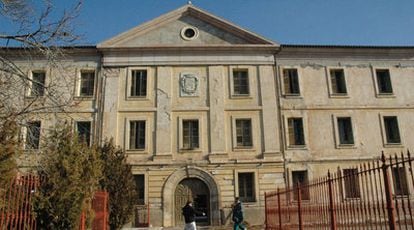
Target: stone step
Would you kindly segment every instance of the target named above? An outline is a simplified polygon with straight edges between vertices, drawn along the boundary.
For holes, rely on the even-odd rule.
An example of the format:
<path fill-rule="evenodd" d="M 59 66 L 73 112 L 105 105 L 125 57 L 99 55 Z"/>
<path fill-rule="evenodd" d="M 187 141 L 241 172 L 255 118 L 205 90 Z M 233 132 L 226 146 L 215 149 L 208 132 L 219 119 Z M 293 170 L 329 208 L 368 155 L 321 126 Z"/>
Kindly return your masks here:
<path fill-rule="evenodd" d="M 174 227 L 156 227 L 138 228 L 123 228 L 123 230 L 182 230 L 185 228 L 182 226 L 178 226 Z M 233 228 L 233 226 L 231 225 L 227 225 L 225 226 L 197 226 L 197 230 L 228 230 Z M 247 226 L 247 229 L 250 230 L 263 230 L 265 226 L 261 225 L 257 225 L 255 226 Z"/>

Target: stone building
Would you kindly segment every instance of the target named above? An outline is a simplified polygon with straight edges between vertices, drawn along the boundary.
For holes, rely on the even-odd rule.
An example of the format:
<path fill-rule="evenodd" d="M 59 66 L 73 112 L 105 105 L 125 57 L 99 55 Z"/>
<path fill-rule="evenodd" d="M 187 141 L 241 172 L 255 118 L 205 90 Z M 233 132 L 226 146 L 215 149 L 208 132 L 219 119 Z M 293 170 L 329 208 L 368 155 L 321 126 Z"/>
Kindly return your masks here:
<path fill-rule="evenodd" d="M 136 204 L 150 204 L 150 217 L 152 226 L 174 226 L 182 224 L 181 208 L 189 198 L 194 200 L 197 209 L 207 214 L 198 218 L 199 224 L 220 225 L 230 223 L 229 215 L 234 197 L 239 196 L 244 203 L 247 221 L 253 224 L 264 223 L 264 193 L 300 181 L 305 181 L 325 174 L 328 169 L 335 169 L 340 165 L 345 168 L 367 160 L 377 158 L 380 151 L 396 152 L 413 147 L 414 143 L 408 132 L 414 128 L 414 94 L 410 93 L 414 82 L 414 47 L 378 47 L 281 45 L 237 26 L 189 4 L 92 47 L 77 47 L 69 52 L 66 72 L 73 75 L 73 92 L 81 99 L 72 114 L 76 130 L 96 141 L 113 137 L 116 143 L 125 149 L 139 187 L 139 199 Z M 40 61 L 27 68 L 33 78 L 46 79 L 52 75 Z M 52 125 L 55 119 L 45 118 L 31 123 L 36 127 Z"/>

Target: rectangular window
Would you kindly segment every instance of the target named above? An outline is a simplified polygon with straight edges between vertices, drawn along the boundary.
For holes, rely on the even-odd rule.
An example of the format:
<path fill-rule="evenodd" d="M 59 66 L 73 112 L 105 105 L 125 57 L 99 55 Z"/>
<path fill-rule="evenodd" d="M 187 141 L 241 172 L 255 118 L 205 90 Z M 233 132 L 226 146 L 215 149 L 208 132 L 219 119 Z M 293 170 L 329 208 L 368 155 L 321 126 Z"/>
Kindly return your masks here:
<path fill-rule="evenodd" d="M 294 200 L 298 200 L 298 196 L 297 189 L 298 183 L 301 187 L 301 200 L 308 200 L 310 199 L 309 192 L 309 187 L 307 187 L 308 183 L 308 175 L 306 170 L 301 170 L 303 171 L 292 171 L 292 180 L 294 191 Z"/>
<path fill-rule="evenodd" d="M 354 144 L 354 140 L 352 126 L 352 122 L 350 117 L 338 117 L 337 119 L 339 138 L 339 144 L 348 145 L 352 145 Z"/>
<path fill-rule="evenodd" d="M 32 81 L 30 95 L 31 96 L 35 97 L 36 96 L 44 96 L 45 87 L 45 83 L 46 73 L 43 71 L 33 71 L 32 74 Z"/>
<path fill-rule="evenodd" d="M 332 93 L 335 94 L 347 94 L 346 84 L 345 80 L 344 71 L 343 69 L 331 69 L 330 72 L 330 76 L 332 89 Z"/>
<path fill-rule="evenodd" d="M 252 147 L 252 133 L 251 120 L 249 119 L 237 119 L 236 122 L 236 135 L 237 147 Z"/>
<path fill-rule="evenodd" d="M 79 96 L 93 96 L 94 94 L 94 87 L 95 73 L 92 71 L 82 71 L 81 74 L 80 85 L 80 89 Z"/>
<path fill-rule="evenodd" d="M 246 70 L 233 70 L 233 75 L 234 93 L 236 95 L 249 95 L 249 86 L 248 71 Z"/>
<path fill-rule="evenodd" d="M 303 123 L 302 118 L 289 118 L 288 121 L 288 126 L 289 140 L 289 144 L 290 146 L 301 145 L 305 145 L 304 133 L 303 128 Z"/>
<path fill-rule="evenodd" d="M 398 195 L 400 196 L 405 195 L 409 195 L 406 172 L 404 167 L 393 167 L 392 169 L 392 173 L 394 189 L 394 195 Z"/>
<path fill-rule="evenodd" d="M 139 175 L 134 175 L 135 185 L 136 183 L 137 201 L 134 203 L 137 205 L 144 205 L 145 203 L 145 176 L 142 174 L 137 174 Z"/>
<path fill-rule="evenodd" d="M 141 97 L 145 97 L 147 94 L 147 71 L 145 70 L 132 70 L 131 73 L 131 96 Z"/>
<path fill-rule="evenodd" d="M 390 73 L 388 69 L 377 69 L 376 72 L 376 76 L 378 88 L 378 93 L 381 94 L 392 94 L 393 92 L 390 76 Z"/>
<path fill-rule="evenodd" d="M 360 198 L 360 189 L 359 180 L 358 169 L 354 168 L 352 169 L 344 169 L 343 172 L 344 180 L 344 184 L 345 198 Z"/>
<path fill-rule="evenodd" d="M 242 202 L 254 202 L 256 201 L 255 196 L 255 188 L 254 173 L 238 173 L 238 183 L 239 197 Z"/>
<path fill-rule="evenodd" d="M 81 141 L 84 141 L 89 147 L 91 143 L 90 138 L 91 140 L 91 122 L 89 121 L 79 121 L 77 122 L 76 123 L 76 129 L 78 137 Z"/>
<path fill-rule="evenodd" d="M 199 124 L 198 120 L 183 120 L 183 146 L 184 149 L 194 149 L 199 148 Z"/>
<path fill-rule="evenodd" d="M 300 91 L 299 82 L 297 69 L 284 69 L 283 72 L 284 92 L 287 95 L 299 95 L 300 93 Z"/>
<path fill-rule="evenodd" d="M 32 122 L 28 122 L 27 125 L 26 134 L 26 138 L 25 149 L 39 149 L 40 139 L 40 134 L 41 122 L 39 121 L 34 121 Z"/>
<path fill-rule="evenodd" d="M 401 142 L 399 130 L 398 121 L 396 116 L 384 116 L 384 125 L 386 140 L 387 144 L 400 144 Z"/>
<path fill-rule="evenodd" d="M 130 138 L 129 149 L 132 150 L 141 149 L 145 149 L 145 133 L 146 125 L 145 121 L 131 121 L 130 124 Z"/>

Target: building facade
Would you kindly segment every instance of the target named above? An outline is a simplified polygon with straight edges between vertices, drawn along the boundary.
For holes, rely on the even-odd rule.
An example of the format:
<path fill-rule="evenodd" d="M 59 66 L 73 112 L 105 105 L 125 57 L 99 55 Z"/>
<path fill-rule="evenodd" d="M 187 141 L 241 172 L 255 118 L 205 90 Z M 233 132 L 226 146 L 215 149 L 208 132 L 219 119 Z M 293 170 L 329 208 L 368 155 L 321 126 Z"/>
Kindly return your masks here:
<path fill-rule="evenodd" d="M 281 45 L 246 30 L 191 5 L 187 5 L 92 47 L 79 47 L 70 51 L 64 72 L 72 76 L 73 91 L 79 102 L 73 108 L 74 129 L 96 143 L 106 138 L 114 138 L 116 144 L 124 148 L 138 185 L 139 204 L 149 204 L 151 224 L 155 226 L 174 226 L 183 224 L 181 209 L 189 198 L 193 200 L 198 210 L 207 214 L 197 218 L 201 225 L 223 225 L 231 222 L 230 213 L 234 197 L 240 197 L 244 204 L 246 219 L 251 225 L 264 223 L 264 193 L 286 185 L 322 176 L 329 169 L 333 170 L 340 166 L 346 169 L 360 162 L 377 158 L 381 150 L 391 153 L 414 147 L 414 142 L 408 132 L 414 128 L 414 94 L 410 92 L 414 82 L 414 47 L 370 47 Z M 40 61 L 27 68 L 32 77 L 45 81 L 53 75 Z M 47 127 L 59 119 L 46 117 L 32 122 L 34 127 Z M 37 138 L 27 137 L 28 148 L 39 148 L 40 131 Z"/>

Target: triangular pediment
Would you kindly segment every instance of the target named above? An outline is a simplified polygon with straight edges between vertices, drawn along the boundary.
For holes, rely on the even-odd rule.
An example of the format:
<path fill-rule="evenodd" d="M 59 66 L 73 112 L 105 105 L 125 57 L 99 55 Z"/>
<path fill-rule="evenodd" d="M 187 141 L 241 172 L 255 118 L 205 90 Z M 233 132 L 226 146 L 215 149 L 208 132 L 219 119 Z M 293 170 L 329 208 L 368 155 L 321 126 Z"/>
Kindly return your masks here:
<path fill-rule="evenodd" d="M 118 48 L 161 47 L 212 46 L 231 46 L 235 45 L 239 46 L 248 45 L 280 46 L 278 44 L 270 40 L 264 38 L 256 34 L 241 28 L 229 22 L 204 11 L 190 4 L 180 8 L 134 28 L 103 42 L 98 44 L 98 48 Z"/>

